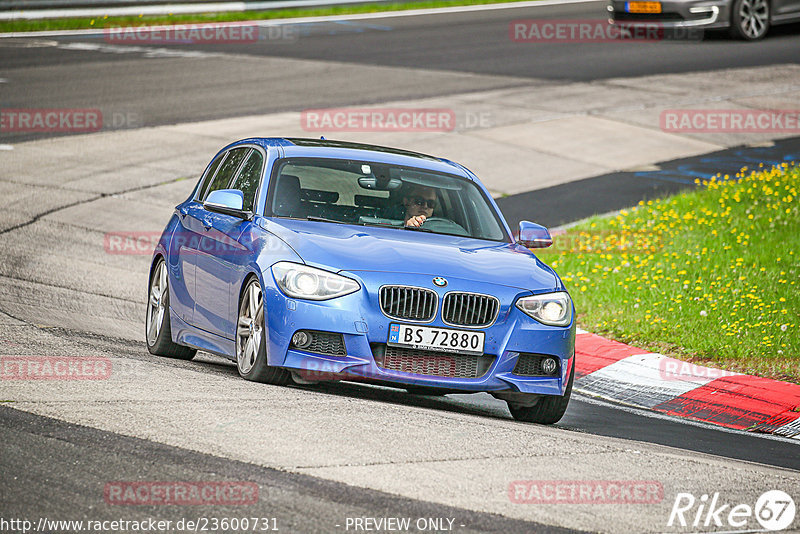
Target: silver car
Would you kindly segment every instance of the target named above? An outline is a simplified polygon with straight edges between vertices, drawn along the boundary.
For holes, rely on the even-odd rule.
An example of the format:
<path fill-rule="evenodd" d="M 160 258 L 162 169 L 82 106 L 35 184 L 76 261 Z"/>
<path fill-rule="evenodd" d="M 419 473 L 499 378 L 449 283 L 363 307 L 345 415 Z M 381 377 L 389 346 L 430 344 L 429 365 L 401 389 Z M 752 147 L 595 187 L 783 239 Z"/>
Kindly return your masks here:
<path fill-rule="evenodd" d="M 643 25 L 652 25 L 662 30 L 667 38 L 690 38 L 700 35 L 702 29 L 728 29 L 733 37 L 748 40 L 758 40 L 765 36 L 771 25 L 800 21 L 800 0 L 663 0 L 659 1 L 611 0 L 607 8 L 610 14 L 609 23 L 623 27 Z"/>

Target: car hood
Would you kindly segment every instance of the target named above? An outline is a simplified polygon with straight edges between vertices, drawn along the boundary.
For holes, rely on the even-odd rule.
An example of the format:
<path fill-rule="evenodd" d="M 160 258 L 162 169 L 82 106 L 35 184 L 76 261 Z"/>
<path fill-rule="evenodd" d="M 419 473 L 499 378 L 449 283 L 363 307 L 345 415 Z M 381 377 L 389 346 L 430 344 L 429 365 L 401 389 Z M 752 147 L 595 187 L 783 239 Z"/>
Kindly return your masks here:
<path fill-rule="evenodd" d="M 469 280 L 489 282 L 536 292 L 552 291 L 562 287 L 559 279 L 551 269 L 525 248 L 515 244 L 503 243 L 453 236 L 395 229 L 300 220 L 271 218 L 262 220 L 261 226 L 290 245 L 307 264 L 333 271 L 373 271 L 424 274 L 435 276 L 451 276 Z"/>

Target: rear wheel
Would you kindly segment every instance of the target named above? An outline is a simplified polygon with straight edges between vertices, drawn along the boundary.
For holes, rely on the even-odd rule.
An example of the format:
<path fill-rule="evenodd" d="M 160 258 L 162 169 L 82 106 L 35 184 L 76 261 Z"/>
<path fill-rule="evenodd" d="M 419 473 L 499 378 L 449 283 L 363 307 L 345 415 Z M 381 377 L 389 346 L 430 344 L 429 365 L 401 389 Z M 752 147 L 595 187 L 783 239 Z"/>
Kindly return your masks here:
<path fill-rule="evenodd" d="M 237 367 L 240 375 L 247 380 L 280 385 L 284 385 L 292 381 L 289 372 L 283 368 L 272 367 L 267 364 L 265 318 L 266 314 L 262 289 L 257 279 L 251 279 L 246 286 L 241 299 L 237 323 L 236 344 Z"/>
<path fill-rule="evenodd" d="M 735 0 L 731 6 L 730 23 L 731 21 L 730 33 L 735 38 L 753 41 L 761 39 L 765 36 L 769 29 L 770 25 L 770 6 L 768 0 Z"/>
<path fill-rule="evenodd" d="M 568 381 L 567 387 L 563 396 L 542 395 L 535 404 L 530 406 L 507 402 L 510 411 L 515 420 L 543 424 L 553 424 L 558 422 L 563 416 L 568 406 L 573 385 L 575 367 L 574 360 Z"/>
<path fill-rule="evenodd" d="M 149 352 L 156 355 L 188 360 L 194 357 L 196 350 L 173 343 L 169 315 L 169 292 L 167 270 L 164 259 L 159 259 L 152 272 L 150 281 L 146 319 L 146 341 Z"/>

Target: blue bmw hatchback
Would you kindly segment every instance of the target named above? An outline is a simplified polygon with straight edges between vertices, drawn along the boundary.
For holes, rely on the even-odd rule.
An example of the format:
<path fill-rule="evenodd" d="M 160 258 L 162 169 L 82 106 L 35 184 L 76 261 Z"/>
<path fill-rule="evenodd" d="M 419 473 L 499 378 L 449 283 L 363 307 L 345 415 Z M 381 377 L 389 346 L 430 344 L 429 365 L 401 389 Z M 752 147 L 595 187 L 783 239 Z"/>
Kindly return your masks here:
<path fill-rule="evenodd" d="M 514 419 L 549 424 L 559 421 L 567 408 L 573 383 L 575 326 L 572 301 L 558 275 L 528 249 L 550 246 L 550 234 L 540 225 L 522 221 L 516 240 L 485 187 L 473 173 L 457 163 L 413 152 L 346 142 L 289 138 L 251 138 L 232 143 L 214 156 L 189 198 L 177 206 L 156 247 L 150 271 L 146 329 L 147 346 L 152 354 L 188 359 L 201 349 L 233 360 L 244 379 L 274 384 L 311 383 L 326 380 L 365 381 L 404 388 L 416 393 L 487 392 L 507 402 Z"/>

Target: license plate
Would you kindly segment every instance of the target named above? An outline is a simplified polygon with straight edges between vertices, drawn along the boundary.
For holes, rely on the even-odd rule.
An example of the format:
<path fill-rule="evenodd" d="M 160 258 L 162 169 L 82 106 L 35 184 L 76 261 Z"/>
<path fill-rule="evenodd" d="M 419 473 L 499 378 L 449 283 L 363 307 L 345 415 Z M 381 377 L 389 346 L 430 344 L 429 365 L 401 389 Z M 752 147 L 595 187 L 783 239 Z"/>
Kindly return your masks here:
<path fill-rule="evenodd" d="M 387 345 L 418 349 L 455 353 L 478 355 L 483 354 L 484 348 L 485 333 L 480 331 L 467 331 L 443 328 L 396 324 L 390 324 Z"/>
<path fill-rule="evenodd" d="M 662 13 L 662 6 L 660 1 L 630 1 L 626 3 L 626 11 L 630 13 Z"/>

